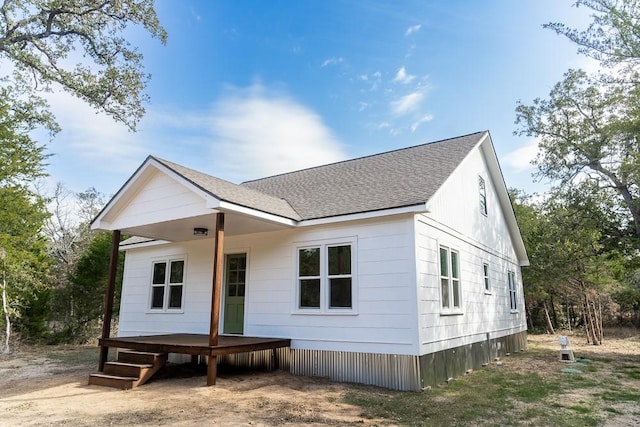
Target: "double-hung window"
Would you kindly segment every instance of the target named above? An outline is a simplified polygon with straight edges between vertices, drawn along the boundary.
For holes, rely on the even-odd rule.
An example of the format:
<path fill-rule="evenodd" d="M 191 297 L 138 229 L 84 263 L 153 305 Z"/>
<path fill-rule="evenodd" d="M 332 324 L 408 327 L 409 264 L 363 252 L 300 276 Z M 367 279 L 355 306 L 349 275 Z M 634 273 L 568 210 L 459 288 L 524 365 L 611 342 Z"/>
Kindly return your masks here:
<path fill-rule="evenodd" d="M 153 310 L 181 310 L 183 306 L 184 270 L 185 264 L 184 259 L 175 259 L 171 260 L 153 261 L 151 292 L 151 299 L 150 308 Z"/>
<path fill-rule="evenodd" d="M 509 295 L 510 307 L 511 311 L 517 311 L 517 300 L 516 285 L 516 281 L 515 272 L 511 271 L 508 271 L 508 285 Z"/>
<path fill-rule="evenodd" d="M 483 263 L 483 273 L 484 285 L 484 289 L 487 293 L 491 291 L 490 282 L 489 264 L 487 263 Z"/>
<path fill-rule="evenodd" d="M 313 311 L 325 312 L 353 310 L 354 306 L 353 243 L 340 243 L 338 244 L 322 244 L 297 248 L 297 311 Z"/>
<path fill-rule="evenodd" d="M 481 177 L 479 175 L 478 179 L 479 197 L 479 203 L 480 211 L 482 214 L 486 216 L 488 212 L 487 209 L 486 186 L 485 180 Z"/>
<path fill-rule="evenodd" d="M 440 246 L 440 268 L 441 290 L 441 306 L 443 311 L 452 311 L 459 312 L 461 309 L 461 290 L 460 281 L 459 258 L 459 253 L 447 247 Z"/>

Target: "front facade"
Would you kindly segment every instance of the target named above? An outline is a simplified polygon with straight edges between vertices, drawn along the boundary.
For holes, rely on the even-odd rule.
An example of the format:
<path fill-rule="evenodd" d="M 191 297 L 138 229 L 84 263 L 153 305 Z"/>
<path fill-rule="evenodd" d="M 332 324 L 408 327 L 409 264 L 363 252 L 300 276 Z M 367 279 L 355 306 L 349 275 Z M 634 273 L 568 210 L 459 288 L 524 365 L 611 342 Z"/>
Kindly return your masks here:
<path fill-rule="evenodd" d="M 425 153 L 403 150 L 327 166 L 294 173 L 246 183 L 236 190 L 198 173 L 151 157 L 97 218 L 93 228 L 120 230 L 138 236 L 120 244 L 126 253 L 118 335 L 125 337 L 174 333 L 210 333 L 212 267 L 215 238 L 209 233 L 211 212 L 225 212 L 228 219 L 224 242 L 219 334 L 291 338 L 291 349 L 280 349 L 281 366 L 296 374 L 326 376 L 337 380 L 378 385 L 401 390 L 419 390 L 465 372 L 504 352 L 521 350 L 525 345 L 526 324 L 520 267 L 528 262 L 488 133 L 484 132 L 418 147 Z M 232 363 L 256 363 L 261 356 L 228 358 Z M 359 184 L 357 172 L 375 181 Z M 431 164 L 419 156 L 436 155 Z M 324 189 L 317 181 L 334 181 Z M 264 195 L 257 203 L 264 211 L 249 205 Z M 415 195 L 417 184 L 426 193 Z M 419 174 L 436 179 L 430 184 Z M 288 198 L 280 192 L 293 191 Z M 402 165 L 407 169 L 394 175 Z"/>

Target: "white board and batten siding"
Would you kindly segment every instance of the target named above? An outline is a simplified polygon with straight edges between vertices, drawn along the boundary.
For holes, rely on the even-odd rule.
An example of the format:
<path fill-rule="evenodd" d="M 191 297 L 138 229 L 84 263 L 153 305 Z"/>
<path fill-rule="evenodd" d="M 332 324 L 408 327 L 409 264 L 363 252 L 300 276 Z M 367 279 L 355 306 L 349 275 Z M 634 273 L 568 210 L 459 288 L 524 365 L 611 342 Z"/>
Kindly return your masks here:
<path fill-rule="evenodd" d="M 225 253 L 247 253 L 247 274 L 244 327 L 244 335 L 291 338 L 293 349 L 321 350 L 413 355 L 418 355 L 414 243 L 414 217 L 410 215 L 358 221 L 279 231 L 225 237 Z M 204 240 L 136 248 L 127 250 L 119 331 L 120 336 L 168 333 L 175 332 L 208 333 L 212 274 L 213 238 Z M 355 262 L 353 304 L 353 312 L 336 314 L 327 310 L 322 314 L 298 309 L 296 297 L 297 275 L 297 248 L 324 242 L 353 242 Z M 175 256 L 184 256 L 186 261 L 183 311 L 179 313 L 159 313 L 149 310 L 151 266 L 154 259 L 170 258 Z"/>
<path fill-rule="evenodd" d="M 495 186 L 487 167 L 482 151 L 474 150 L 454 172 L 428 204 L 429 213 L 416 215 L 415 222 L 420 354 L 427 354 L 464 345 L 514 334 L 526 330 L 526 324 L 521 271 L 498 199 Z M 461 310 L 457 313 L 446 314 L 441 308 L 439 250 L 442 245 L 459 252 L 461 295 Z M 511 311 L 508 286 L 508 271 L 516 273 L 518 312 Z M 479 176 L 485 180 L 486 190 L 487 216 L 480 212 Z M 483 263 L 489 266 L 490 291 L 485 291 Z"/>

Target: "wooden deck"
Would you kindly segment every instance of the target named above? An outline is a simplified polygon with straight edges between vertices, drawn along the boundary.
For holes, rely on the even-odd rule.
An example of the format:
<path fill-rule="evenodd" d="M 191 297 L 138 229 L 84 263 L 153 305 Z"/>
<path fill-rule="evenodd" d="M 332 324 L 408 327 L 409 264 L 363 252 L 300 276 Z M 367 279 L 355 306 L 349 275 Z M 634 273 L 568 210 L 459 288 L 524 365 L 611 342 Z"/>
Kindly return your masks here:
<path fill-rule="evenodd" d="M 176 334 L 111 338 L 104 338 L 99 340 L 99 345 L 103 347 L 130 349 L 139 351 L 161 353 L 171 353 L 195 355 L 217 356 L 263 350 L 273 349 L 290 346 L 291 339 L 222 335 L 218 336 L 218 346 L 209 346 L 209 335 L 180 333 Z"/>

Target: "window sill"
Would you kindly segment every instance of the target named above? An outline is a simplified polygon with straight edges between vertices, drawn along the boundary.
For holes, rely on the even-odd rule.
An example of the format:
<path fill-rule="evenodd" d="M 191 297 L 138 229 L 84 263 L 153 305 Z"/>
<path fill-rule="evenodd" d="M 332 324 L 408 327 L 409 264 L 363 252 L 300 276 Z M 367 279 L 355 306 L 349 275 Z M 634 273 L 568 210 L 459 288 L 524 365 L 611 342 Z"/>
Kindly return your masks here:
<path fill-rule="evenodd" d="M 294 311 L 290 314 L 297 315 L 324 316 L 354 316 L 358 315 L 358 312 L 353 310 L 339 310 L 335 309 L 331 310 L 309 309 L 299 309 Z"/>
<path fill-rule="evenodd" d="M 448 312 L 442 312 L 441 311 L 440 316 L 459 316 L 465 314 L 461 311 L 450 311 Z"/>
<path fill-rule="evenodd" d="M 491 295 L 493 294 L 492 291 L 488 290 L 485 290 L 484 293 L 486 295 Z"/>
<path fill-rule="evenodd" d="M 510 310 L 510 313 L 513 314 L 519 314 L 519 310 Z"/>
<path fill-rule="evenodd" d="M 182 314 L 184 313 L 184 309 L 147 309 L 145 313 L 148 314 Z"/>

